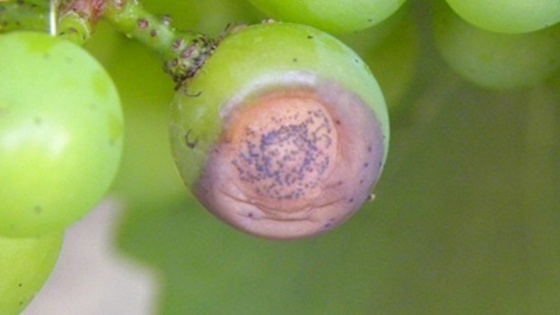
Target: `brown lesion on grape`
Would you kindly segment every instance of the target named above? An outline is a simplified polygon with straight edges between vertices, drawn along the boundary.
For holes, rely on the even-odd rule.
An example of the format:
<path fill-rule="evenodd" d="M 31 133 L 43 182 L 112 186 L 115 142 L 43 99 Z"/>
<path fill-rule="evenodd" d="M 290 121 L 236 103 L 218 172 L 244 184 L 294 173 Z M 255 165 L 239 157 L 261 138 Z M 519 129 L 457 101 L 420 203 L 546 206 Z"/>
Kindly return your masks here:
<path fill-rule="evenodd" d="M 231 224 L 251 233 L 270 238 L 285 239 L 299 238 L 321 233 L 343 222 L 355 212 L 368 197 L 381 170 L 370 166 L 378 164 L 378 160 L 383 158 L 383 141 L 373 113 L 358 97 L 341 90 L 338 86 L 327 85 L 322 89 L 307 88 L 278 90 L 255 96 L 224 113 L 226 117 L 221 135 L 209 158 L 208 163 L 195 190 L 198 198 L 211 211 Z"/>
<path fill-rule="evenodd" d="M 321 180 L 331 168 L 331 159 L 336 157 L 334 148 L 336 137 L 330 119 L 324 111 L 319 106 L 304 110 L 294 107 L 301 104 L 299 100 L 293 100 L 295 106 L 285 105 L 283 109 L 284 113 L 265 118 L 251 116 L 259 113 L 244 113 L 250 116 L 251 122 L 241 130 L 237 130 L 231 136 L 236 143 L 236 152 L 230 161 L 237 171 L 237 176 L 241 185 L 252 191 L 253 195 L 265 200 L 267 204 L 282 202 L 287 203 L 305 199 L 307 195 L 318 188 Z M 255 123 L 259 118 L 264 120 L 263 124 Z M 276 103 L 268 106 L 284 105 Z"/>

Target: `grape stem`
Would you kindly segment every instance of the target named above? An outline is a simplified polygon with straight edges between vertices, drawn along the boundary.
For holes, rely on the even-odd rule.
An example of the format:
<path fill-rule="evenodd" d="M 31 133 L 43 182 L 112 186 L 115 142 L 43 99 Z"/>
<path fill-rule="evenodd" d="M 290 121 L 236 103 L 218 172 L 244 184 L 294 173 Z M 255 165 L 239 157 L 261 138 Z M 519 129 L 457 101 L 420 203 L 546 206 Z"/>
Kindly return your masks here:
<path fill-rule="evenodd" d="M 179 32 L 173 28 L 169 17 L 158 18 L 144 9 L 142 5 L 136 0 L 71 0 L 61 7 L 61 16 L 59 20 L 60 36 L 73 36 L 72 41 L 85 42 L 91 35 L 93 29 L 100 18 L 107 20 L 118 30 L 128 37 L 136 40 L 153 50 L 163 59 L 164 69 L 178 86 L 193 76 L 204 63 L 215 47 L 215 42 L 204 35 L 191 32 Z"/>
<path fill-rule="evenodd" d="M 169 74 L 178 85 L 184 81 L 192 77 L 204 63 L 215 47 L 215 42 L 204 35 L 191 32 L 178 32 L 171 25 L 171 20 L 167 15 L 162 18 L 157 18 L 145 10 L 139 2 L 131 0 L 109 0 L 103 13 L 103 17 L 110 21 L 118 30 L 122 32 L 128 37 L 136 39 L 156 52 L 163 59 L 165 71 Z"/>
<path fill-rule="evenodd" d="M 99 20 L 103 19 L 109 21 L 113 27 L 127 36 L 136 40 L 157 53 L 163 61 L 165 71 L 178 86 L 196 74 L 215 48 L 219 40 L 213 40 L 204 35 L 193 32 L 180 32 L 172 27 L 170 18 L 166 16 L 159 18 L 145 10 L 138 0 L 58 0 L 56 15 L 57 24 L 55 28 L 58 36 L 82 45 L 90 39 Z M 41 5 L 37 4 L 37 0 L 0 1 L 0 32 L 22 29 L 45 31 L 49 29 L 49 9 L 45 2 Z"/>

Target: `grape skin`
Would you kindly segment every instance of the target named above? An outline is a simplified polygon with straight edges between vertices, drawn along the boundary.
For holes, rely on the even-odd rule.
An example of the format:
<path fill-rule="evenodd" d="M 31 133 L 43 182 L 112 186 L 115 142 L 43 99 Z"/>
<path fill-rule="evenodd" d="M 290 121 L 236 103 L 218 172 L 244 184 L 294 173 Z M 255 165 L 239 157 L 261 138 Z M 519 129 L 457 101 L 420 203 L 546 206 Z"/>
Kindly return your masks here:
<path fill-rule="evenodd" d="M 4 184 L 0 187 L 0 235 L 19 237 L 33 236 L 62 230 L 83 216 L 99 202 L 107 190 L 117 169 L 122 147 L 123 121 L 118 94 L 111 79 L 97 61 L 80 47 L 58 38 L 54 38 L 42 33 L 26 32 L 14 32 L 0 36 L 0 176 Z"/>
<path fill-rule="evenodd" d="M 37 238 L 12 238 L 0 237 L 0 314 L 18 314 L 27 306 L 34 296 L 42 287 L 51 273 L 59 256 L 62 245 L 63 237 L 62 232 L 57 234 L 45 236 Z"/>
<path fill-rule="evenodd" d="M 380 23 L 386 19 L 399 9 L 406 0 L 356 0 L 350 1 L 330 0 L 250 0 L 257 8 L 272 18 L 283 21 L 306 24 L 320 29 L 327 32 L 339 34 L 352 32 L 364 29 Z"/>
<path fill-rule="evenodd" d="M 484 30 L 467 23 L 444 4 L 435 7 L 434 24 L 434 33 L 437 47 L 443 58 L 457 73 L 467 80 L 485 88 L 496 89 L 511 89 L 529 87 L 541 82 L 551 75 L 560 68 L 560 24 L 535 32 L 520 34 L 504 34 Z"/>
<path fill-rule="evenodd" d="M 560 1 L 556 0 L 494 0 L 490 1 L 486 0 L 447 0 L 447 2 L 457 14 L 467 21 L 477 26 L 486 30 L 503 33 L 523 33 L 530 32 L 549 27 L 556 23 L 560 22 Z"/>
<path fill-rule="evenodd" d="M 349 218 L 369 196 L 382 171 L 388 147 L 388 116 L 384 98 L 375 79 L 367 67 L 353 51 L 328 34 L 306 26 L 287 23 L 274 23 L 251 26 L 225 39 L 206 63 L 203 70 L 176 94 L 172 106 L 170 130 L 175 160 L 184 181 L 207 209 L 230 225 L 257 236 L 275 239 L 297 239 L 314 236 L 329 231 Z M 271 161 L 269 172 L 259 164 L 266 164 Z M 253 111 L 244 111 L 248 107 L 260 109 Z M 261 147 L 257 153 L 253 149 L 257 144 Z M 321 125 L 316 119 L 325 120 Z M 306 149 L 298 153 L 296 148 Z M 252 158 L 256 154 L 263 159 Z M 192 93 L 201 93 L 193 98 Z M 332 132 L 322 132 L 330 128 Z"/>

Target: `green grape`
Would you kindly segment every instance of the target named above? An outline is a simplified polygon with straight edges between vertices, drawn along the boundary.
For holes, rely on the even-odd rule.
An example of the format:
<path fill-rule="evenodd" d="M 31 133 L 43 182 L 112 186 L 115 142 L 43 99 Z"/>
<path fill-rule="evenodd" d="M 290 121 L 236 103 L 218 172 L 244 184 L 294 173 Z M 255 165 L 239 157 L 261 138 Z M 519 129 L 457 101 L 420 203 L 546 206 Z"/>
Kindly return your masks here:
<path fill-rule="evenodd" d="M 232 34 L 223 41 L 196 76 L 177 92 L 173 101 L 170 128 L 172 148 L 179 171 L 187 185 L 207 208 L 226 222 L 246 232 L 273 239 L 294 239 L 312 236 L 329 230 L 346 220 L 368 199 L 381 173 L 387 153 L 389 132 L 387 109 L 379 86 L 366 65 L 352 50 L 330 35 L 307 26 L 285 23 L 271 23 L 251 26 Z"/>
<path fill-rule="evenodd" d="M 345 35 L 340 38 L 360 55 L 372 70 L 384 94 L 389 111 L 393 114 L 403 109 L 401 100 L 410 87 L 412 79 L 416 71 L 420 50 L 416 22 L 410 8 L 403 7 L 398 12 L 382 23 L 373 27 L 360 32 Z"/>
<path fill-rule="evenodd" d="M 63 238 L 63 233 L 58 233 L 53 235 L 43 236 L 35 238 L 12 238 L 0 237 L 0 314 L 5 315 L 14 315 L 19 314 L 29 303 L 45 283 L 52 271 L 58 258 L 61 249 Z"/>
<path fill-rule="evenodd" d="M 107 62 L 106 68 L 117 85 L 122 101 L 122 105 L 126 122 L 122 162 L 112 187 L 111 191 L 125 203 L 142 204 L 147 198 L 165 200 L 174 196 L 184 196 L 184 186 L 177 174 L 170 151 L 168 131 L 166 127 L 169 113 L 169 102 L 173 94 L 173 84 L 161 70 L 160 61 L 156 56 L 141 46 L 133 43 L 125 43 L 117 46 L 111 60 Z"/>
<path fill-rule="evenodd" d="M 0 36 L 0 177 L 2 181 L 0 188 L 0 235 L 20 237 L 38 235 L 60 230 L 82 217 L 99 202 L 108 189 L 117 168 L 121 153 L 123 133 L 123 122 L 119 98 L 113 82 L 98 62 L 80 47 L 69 42 L 40 33 L 26 32 L 15 32 Z"/>
<path fill-rule="evenodd" d="M 146 0 L 142 2 L 150 11 L 159 14 L 170 14 L 176 27 L 180 29 L 195 30 L 200 33 L 206 34 L 213 37 L 218 36 L 223 32 L 228 23 L 244 22 L 243 23 L 257 22 L 262 19 L 254 7 L 245 0 L 207 0 L 203 1 L 197 0 L 185 0 L 181 1 L 171 0 Z"/>
<path fill-rule="evenodd" d="M 328 32 L 341 34 L 361 30 L 377 24 L 383 21 L 393 14 L 406 0 L 355 0 L 351 1 L 331 0 L 248 0 L 252 3 L 260 10 L 272 18 L 284 21 L 306 24 L 323 30 Z"/>
<path fill-rule="evenodd" d="M 545 79 L 555 72 L 560 66 L 560 23 L 547 29 L 525 34 L 504 34 L 486 31 L 471 25 L 464 21 L 445 5 L 435 7 L 434 28 L 436 45 L 444 60 L 459 74 L 466 79 L 480 86 L 493 89 L 511 89 L 531 86 Z"/>
<path fill-rule="evenodd" d="M 494 0 L 490 1 L 486 0 L 446 0 L 456 13 L 470 23 L 486 30 L 504 33 L 524 33 L 546 28 L 551 26 L 556 23 L 560 22 L 560 1 L 556 0 Z"/>

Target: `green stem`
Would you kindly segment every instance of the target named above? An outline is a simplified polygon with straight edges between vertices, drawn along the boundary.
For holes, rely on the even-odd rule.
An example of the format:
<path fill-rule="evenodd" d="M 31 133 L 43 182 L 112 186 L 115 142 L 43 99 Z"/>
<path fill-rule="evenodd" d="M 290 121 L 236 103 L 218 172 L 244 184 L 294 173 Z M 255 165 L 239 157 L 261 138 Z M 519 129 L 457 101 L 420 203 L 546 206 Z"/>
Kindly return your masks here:
<path fill-rule="evenodd" d="M 156 52 L 162 59 L 164 63 L 164 69 L 173 79 L 178 84 L 180 84 L 194 75 L 203 64 L 214 48 L 214 42 L 202 34 L 178 32 L 172 27 L 169 18 L 158 18 L 146 11 L 138 1 L 116 0 L 108 0 L 102 16 L 112 23 L 118 30 L 122 32 L 128 37 L 136 39 Z"/>
<path fill-rule="evenodd" d="M 157 53 L 163 61 L 165 70 L 178 86 L 193 76 L 204 63 L 215 47 L 216 41 L 212 40 L 201 34 L 186 32 L 178 32 L 172 26 L 169 18 L 158 18 L 146 11 L 137 0 L 59 0 L 57 11 L 56 35 L 79 44 L 85 43 L 92 35 L 98 20 L 102 18 L 108 21 L 118 30 L 130 38 L 137 40 Z M 0 31 L 22 29 L 20 21 L 28 21 L 27 25 L 38 22 L 42 31 L 48 29 L 48 1 L 43 0 L 42 6 L 37 5 L 42 2 L 38 0 L 19 0 L 0 5 Z M 42 14 L 38 14 L 37 8 L 41 9 Z M 33 30 L 40 27 L 34 26 Z"/>
<path fill-rule="evenodd" d="M 92 35 L 99 17 L 100 12 L 99 7 L 96 6 L 98 2 L 90 0 L 76 0 L 72 1 L 63 1 L 58 8 L 57 31 L 58 36 L 81 45 L 88 41 Z"/>

